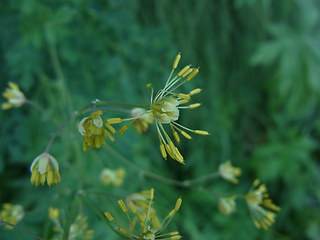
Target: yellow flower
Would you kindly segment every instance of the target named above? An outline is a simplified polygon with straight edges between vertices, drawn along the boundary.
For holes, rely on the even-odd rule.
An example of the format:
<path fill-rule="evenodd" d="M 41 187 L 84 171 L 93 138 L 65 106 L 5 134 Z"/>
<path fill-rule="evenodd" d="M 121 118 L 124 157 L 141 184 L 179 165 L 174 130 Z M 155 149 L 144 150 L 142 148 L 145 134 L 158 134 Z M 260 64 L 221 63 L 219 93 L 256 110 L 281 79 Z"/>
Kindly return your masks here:
<path fill-rule="evenodd" d="M 186 106 L 185 104 L 189 102 L 192 96 L 201 92 L 201 89 L 195 89 L 187 94 L 174 92 L 182 85 L 195 77 L 199 71 L 199 68 L 193 68 L 189 65 L 185 67 L 175 75 L 173 74 L 178 65 L 181 55 L 178 54 L 173 64 L 172 70 L 164 87 L 153 97 L 153 92 L 151 97 L 150 110 L 153 114 L 160 142 L 160 150 L 163 158 L 167 159 L 167 153 L 172 158 L 176 160 L 180 163 L 184 163 L 184 159 L 178 149 L 174 144 L 170 137 L 167 133 L 163 125 L 169 125 L 172 131 L 175 142 L 179 145 L 180 139 L 179 133 L 186 138 L 190 140 L 192 138 L 186 131 L 202 135 L 208 135 L 208 132 L 200 130 L 193 130 L 181 125 L 176 122 L 179 118 L 181 109 L 193 109 L 199 107 L 200 103 L 191 104 Z"/>
<path fill-rule="evenodd" d="M 116 231 L 125 238 L 130 239 L 135 239 L 154 240 L 159 239 L 168 240 L 181 239 L 178 231 L 162 234 L 162 232 L 167 226 L 170 222 L 172 218 L 179 209 L 183 200 L 180 198 L 177 200 L 174 208 L 161 223 L 159 221 L 155 211 L 152 205 L 153 203 L 154 190 L 152 189 L 133 194 L 128 197 L 126 201 L 127 205 L 120 199 L 118 200 L 118 204 L 123 212 L 125 213 L 129 222 L 129 228 L 127 228 L 120 226 L 109 212 L 105 212 L 105 215 L 109 221 L 113 223 L 116 227 Z M 132 219 L 129 214 L 129 209 L 135 217 Z M 135 229 L 138 223 L 139 229 Z"/>
<path fill-rule="evenodd" d="M 124 133 L 133 122 L 136 129 L 140 134 L 148 129 L 148 125 L 154 121 L 155 123 L 159 138 L 160 144 L 160 151 L 163 158 L 167 159 L 167 155 L 174 159 L 180 163 L 184 164 L 184 159 L 166 131 L 164 125 L 169 125 L 176 143 L 179 144 L 180 140 L 180 134 L 189 140 L 193 138 L 186 132 L 190 132 L 201 135 L 209 135 L 208 131 L 198 130 L 192 130 L 176 122 L 179 118 L 181 109 L 193 109 L 199 107 L 200 103 L 185 105 L 190 101 L 192 96 L 201 92 L 199 88 L 193 90 L 188 93 L 177 93 L 175 92 L 180 86 L 194 78 L 199 71 L 199 68 L 191 68 L 191 65 L 186 66 L 175 75 L 173 74 L 177 67 L 181 57 L 180 52 L 176 57 L 173 64 L 171 72 L 163 89 L 160 89 L 157 94 L 153 97 L 153 89 L 151 84 L 147 84 L 146 87 L 151 88 L 151 99 L 149 109 L 136 108 L 132 110 L 131 115 L 132 117 L 127 119 L 115 118 L 108 119 L 106 122 L 110 124 L 117 124 L 126 121 L 131 121 L 119 130 L 119 135 Z"/>
<path fill-rule="evenodd" d="M 5 93 L 4 91 L 3 96 L 9 101 L 6 103 L 2 103 L 2 109 L 5 110 L 6 110 L 13 107 L 19 107 L 25 103 L 26 101 L 26 99 L 23 93 L 24 92 L 21 92 L 17 84 L 12 82 L 8 82 L 9 88 L 6 88 Z"/>
<path fill-rule="evenodd" d="M 60 214 L 59 209 L 50 207 L 49 210 L 49 218 L 53 220 L 54 219 L 58 219 Z"/>
<path fill-rule="evenodd" d="M 48 185 L 51 186 L 52 184 L 56 184 L 60 182 L 62 180 L 61 179 L 59 171 L 59 166 L 57 161 L 53 156 L 46 152 L 38 156 L 33 162 L 30 168 L 31 174 L 32 172 L 31 179 L 31 183 L 37 186 L 41 183 L 43 185 L 44 185 L 46 180 Z"/>
<path fill-rule="evenodd" d="M 153 114 L 142 108 L 134 108 L 131 112 L 131 116 L 135 119 L 134 124 L 134 126 L 137 132 L 141 134 L 147 131 L 149 126 L 153 121 Z"/>
<path fill-rule="evenodd" d="M 233 166 L 230 161 L 227 161 L 227 162 L 220 164 L 219 168 L 219 172 L 220 176 L 226 180 L 231 182 L 235 184 L 236 184 L 240 181 L 235 177 L 237 177 L 241 175 L 241 169 L 237 167 L 233 167 Z"/>
<path fill-rule="evenodd" d="M 124 175 L 125 175 L 125 170 L 122 168 L 118 168 L 117 170 L 113 170 L 106 168 L 104 169 L 103 169 L 100 176 L 101 180 L 105 185 L 112 184 L 116 186 L 118 186 L 122 184 Z"/>
<path fill-rule="evenodd" d="M 105 144 L 105 140 L 106 136 L 112 141 L 114 142 L 115 141 L 112 135 L 116 133 L 115 129 L 108 123 L 106 122 L 104 125 L 102 118 L 99 116 L 103 114 L 103 111 L 99 110 L 90 115 L 89 117 L 86 117 L 81 120 L 78 126 L 79 133 L 80 132 L 83 136 L 83 150 L 86 151 L 90 145 L 92 149 L 97 148 L 99 148 Z"/>
<path fill-rule="evenodd" d="M 245 198 L 250 212 L 254 223 L 257 228 L 262 228 L 265 230 L 274 223 L 276 214 L 273 212 L 281 210 L 280 209 L 280 207 L 272 203 L 272 201 L 269 197 L 266 186 L 263 184 L 260 185 L 260 183 L 259 179 L 256 179 L 253 183 L 252 187 L 246 195 Z"/>
<path fill-rule="evenodd" d="M 236 209 L 236 207 L 235 196 L 234 196 L 226 198 L 222 197 L 219 198 L 218 207 L 221 213 L 226 214 L 224 215 L 229 215 L 233 213 Z"/>
<path fill-rule="evenodd" d="M 1 221 L 11 224 L 15 225 L 22 219 L 24 215 L 24 211 L 22 206 L 20 205 L 13 205 L 9 203 L 5 203 L 4 205 L 3 203 L 3 209 L 0 213 L 0 217 Z M 13 227 L 6 225 L 6 228 L 9 229 L 13 229 Z"/>

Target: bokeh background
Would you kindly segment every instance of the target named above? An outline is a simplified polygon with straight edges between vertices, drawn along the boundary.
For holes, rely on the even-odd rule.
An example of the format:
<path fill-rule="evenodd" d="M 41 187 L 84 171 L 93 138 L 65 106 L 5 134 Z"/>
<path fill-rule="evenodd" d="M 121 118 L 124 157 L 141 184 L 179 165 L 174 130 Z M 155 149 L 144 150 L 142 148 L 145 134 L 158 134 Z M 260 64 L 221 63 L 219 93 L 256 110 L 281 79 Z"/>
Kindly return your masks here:
<path fill-rule="evenodd" d="M 25 209 L 25 216 L 19 225 L 49 239 L 52 235 L 52 225 L 47 216 L 49 206 L 60 208 L 65 217 L 70 217 L 70 210 L 77 200 L 76 211 L 87 215 L 89 228 L 95 231 L 94 239 L 120 239 L 87 203 L 77 199 L 79 191 L 83 191 L 90 202 L 101 212 L 108 210 L 121 219 L 121 213 L 116 204 L 116 199 L 144 189 L 155 188 L 155 204 L 161 218 L 170 211 L 179 195 L 183 197 L 183 206 L 170 225 L 169 230 L 179 230 L 185 239 L 319 239 L 320 233 L 319 139 L 320 135 L 320 2 L 316 0 L 273 0 L 196 0 L 187 1 L 117 0 L 33 0 L 15 1 L 3 0 L 0 4 L 0 53 L 1 93 L 9 81 L 17 82 L 27 97 L 45 108 L 51 118 L 29 106 L 0 112 L 1 119 L 0 130 L 0 203 L 21 204 Z M 161 88 L 169 73 L 173 60 L 179 51 L 182 55 L 180 66 L 191 64 L 200 67 L 200 72 L 195 79 L 183 87 L 185 93 L 199 86 L 204 91 L 195 97 L 195 101 L 203 103 L 199 109 L 181 112 L 180 122 L 190 128 L 208 130 L 211 136 L 194 136 L 192 141 L 183 140 L 179 148 L 187 161 L 184 167 L 172 160 L 165 161 L 161 158 L 157 134 L 152 125 L 148 134 L 140 135 L 131 128 L 113 144 L 109 141 L 109 147 L 83 153 L 81 136 L 77 132 L 77 121 L 69 123 L 52 145 L 50 152 L 60 162 L 61 184 L 51 187 L 36 187 L 30 184 L 29 167 L 35 157 L 42 153 L 59 123 L 63 122 L 74 112 L 96 99 L 108 101 L 148 104 L 151 92 L 144 87 L 147 82 Z M 272 200 L 281 207 L 274 225 L 267 231 L 255 229 L 244 201 L 238 201 L 237 212 L 228 217 L 218 212 L 216 196 L 204 192 L 175 187 L 147 177 L 119 160 L 120 155 L 141 168 L 171 179 L 185 180 L 205 175 L 217 171 L 219 164 L 228 160 L 243 170 L 238 186 L 218 179 L 204 183 L 203 187 L 212 191 L 245 195 L 256 177 L 267 185 Z M 126 169 L 124 183 L 119 187 L 103 185 L 99 179 L 102 167 Z M 1 229 L 0 239 L 34 239 L 21 231 Z M 117 117 L 117 112 L 104 113 L 104 117 Z"/>

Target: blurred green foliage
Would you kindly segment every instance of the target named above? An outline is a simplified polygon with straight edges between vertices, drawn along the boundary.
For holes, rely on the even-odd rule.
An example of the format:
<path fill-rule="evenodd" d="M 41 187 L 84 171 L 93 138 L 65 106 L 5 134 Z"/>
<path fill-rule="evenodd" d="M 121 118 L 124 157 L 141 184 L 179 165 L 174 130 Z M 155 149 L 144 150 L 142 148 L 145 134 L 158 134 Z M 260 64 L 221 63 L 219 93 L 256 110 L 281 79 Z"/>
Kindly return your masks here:
<path fill-rule="evenodd" d="M 106 0 L 33 0 L 15 1 L 3 0 L 0 4 L 0 54 L 1 92 L 9 81 L 17 82 L 27 97 L 45 108 L 51 119 L 28 106 L 1 112 L 0 177 L 0 203 L 21 204 L 26 210 L 25 218 L 19 225 L 47 239 L 53 234 L 47 214 L 49 206 L 61 208 L 67 218 L 72 219 L 76 213 L 70 211 L 77 201 L 76 210 L 88 215 L 89 228 L 95 231 L 94 239 L 118 239 L 118 237 L 92 209 L 92 205 L 101 212 L 108 210 L 117 215 L 116 196 L 125 196 L 144 189 L 155 188 L 155 199 L 161 217 L 165 217 L 179 195 L 183 196 L 183 205 L 169 229 L 179 230 L 185 239 L 318 239 L 320 234 L 320 176 L 319 172 L 320 102 L 320 2 L 316 0 L 293 1 L 251 0 L 218 1 L 200 0 L 196 1 Z M 30 184 L 29 167 L 34 158 L 43 152 L 52 135 L 57 129 L 56 122 L 62 122 L 74 112 L 96 99 L 144 104 L 148 104 L 150 92 L 144 86 L 149 82 L 160 88 L 168 76 L 173 59 L 178 52 L 182 53 L 181 65 L 192 64 L 200 67 L 200 74 L 184 88 L 185 93 L 199 86 L 204 91 L 194 98 L 203 104 L 199 109 L 183 112 L 179 120 L 190 128 L 207 130 L 212 134 L 208 137 L 194 136 L 193 141 L 182 141 L 180 148 L 187 165 L 182 166 L 172 160 L 164 161 L 159 154 L 157 132 L 152 128 L 146 135 L 139 135 L 132 129 L 117 139 L 117 144 L 97 151 L 81 152 L 82 140 L 77 131 L 77 122 L 69 123 L 52 145 L 51 152 L 60 163 L 62 182 L 58 186 L 37 188 Z M 275 225 L 267 232 L 255 229 L 245 203 L 239 201 L 235 215 L 225 217 L 217 210 L 217 197 L 206 193 L 175 187 L 141 175 L 117 159 L 119 153 L 142 168 L 168 178 L 182 180 L 199 177 L 216 171 L 220 163 L 229 159 L 243 171 L 239 186 L 216 180 L 206 183 L 205 187 L 214 191 L 237 194 L 246 193 L 255 177 L 267 185 L 272 199 L 281 209 L 277 216 Z M 103 186 L 98 177 L 103 167 L 113 168 L 124 167 L 126 172 L 124 183 L 121 187 Z M 6 230 L 0 227 L 1 239 L 34 239 L 23 232 Z M 77 194 L 83 189 L 87 200 L 78 202 Z M 89 191 L 107 192 L 110 196 L 94 194 Z M 115 117 L 117 113 L 107 112 L 106 117 Z"/>

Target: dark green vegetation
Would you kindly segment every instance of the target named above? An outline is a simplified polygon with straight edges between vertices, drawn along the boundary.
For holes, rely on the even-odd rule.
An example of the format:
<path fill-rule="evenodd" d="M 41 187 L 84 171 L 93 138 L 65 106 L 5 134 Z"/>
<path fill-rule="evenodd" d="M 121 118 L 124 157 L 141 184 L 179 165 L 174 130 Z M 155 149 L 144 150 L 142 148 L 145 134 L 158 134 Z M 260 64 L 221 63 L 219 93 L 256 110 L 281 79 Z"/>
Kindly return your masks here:
<path fill-rule="evenodd" d="M 54 121 L 29 106 L 1 111 L 0 176 L 0 203 L 22 204 L 26 211 L 25 218 L 18 224 L 41 236 L 50 237 L 53 231 L 47 216 L 49 206 L 61 208 L 67 220 L 66 227 L 77 212 L 82 212 L 89 217 L 89 228 L 95 230 L 95 239 L 117 239 L 118 237 L 94 211 L 107 211 L 120 215 L 115 199 L 144 189 L 155 188 L 155 200 L 159 215 L 164 218 L 180 194 L 183 198 L 182 206 L 168 230 L 179 230 L 185 239 L 300 239 L 318 239 L 320 235 L 320 186 L 319 162 L 320 111 L 320 2 L 316 0 L 291 1 L 287 0 L 184 1 L 74 0 L 35 0 L 13 1 L 5 0 L 0 2 L 0 53 L 1 93 L 9 80 L 18 83 L 25 95 L 45 108 Z M 73 113 L 94 100 L 148 104 L 151 91 L 144 86 L 149 82 L 160 88 L 167 78 L 174 58 L 179 51 L 182 55 L 180 66 L 190 64 L 201 67 L 198 76 L 182 88 L 187 92 L 197 87 L 204 89 L 202 93 L 193 97 L 203 105 L 198 109 L 183 111 L 180 116 L 180 123 L 191 128 L 208 130 L 211 136 L 193 135 L 193 141 L 182 140 L 179 148 L 187 161 L 184 167 L 171 159 L 164 161 L 160 154 L 157 134 L 152 125 L 147 135 L 139 135 L 131 128 L 113 144 L 107 140 L 109 146 L 141 168 L 171 179 L 185 180 L 215 172 L 220 163 L 230 159 L 235 166 L 241 167 L 243 173 L 237 186 L 217 179 L 204 183 L 203 187 L 214 191 L 233 194 L 246 193 L 255 178 L 260 178 L 267 186 L 274 202 L 281 207 L 274 224 L 269 231 L 257 230 L 253 225 L 245 203 L 238 200 L 237 213 L 226 217 L 217 210 L 217 197 L 200 191 L 175 187 L 148 177 L 120 161 L 109 147 L 83 153 L 81 136 L 77 131 L 77 121 L 68 124 L 53 144 L 51 151 L 60 164 L 61 184 L 48 188 L 31 186 L 29 167 L 35 157 L 43 152 L 51 136 L 57 129 L 55 122 L 61 123 Z M 102 167 L 116 168 L 125 167 L 126 177 L 121 187 L 103 186 L 98 177 Z M 0 227 L 0 239 L 34 239 L 22 232 L 6 230 Z M 117 117 L 117 112 L 105 112 L 104 117 Z M 108 195 L 97 194 L 92 192 L 106 192 Z"/>

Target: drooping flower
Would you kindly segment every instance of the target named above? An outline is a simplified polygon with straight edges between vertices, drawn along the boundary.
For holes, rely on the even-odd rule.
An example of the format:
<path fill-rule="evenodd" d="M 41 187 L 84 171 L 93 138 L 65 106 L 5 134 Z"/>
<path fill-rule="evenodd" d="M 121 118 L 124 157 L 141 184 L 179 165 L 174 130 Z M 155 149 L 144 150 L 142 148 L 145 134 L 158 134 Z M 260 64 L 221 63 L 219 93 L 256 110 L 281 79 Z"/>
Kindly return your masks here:
<path fill-rule="evenodd" d="M 8 83 L 9 87 L 10 88 L 6 88 L 5 93 L 4 91 L 3 96 L 9 101 L 6 103 L 2 103 L 2 109 L 5 110 L 9 109 L 13 107 L 19 107 L 25 103 L 26 101 L 26 99 L 23 93 L 19 88 L 19 87 L 16 83 L 10 82 Z"/>
<path fill-rule="evenodd" d="M 275 212 L 280 210 L 279 206 L 275 205 L 269 197 L 266 186 L 263 184 L 260 185 L 260 183 L 259 179 L 256 179 L 253 183 L 252 187 L 246 195 L 245 198 L 250 212 L 254 223 L 257 228 L 262 228 L 265 230 L 274 223 L 276 214 L 275 213 Z"/>
<path fill-rule="evenodd" d="M 47 183 L 50 187 L 53 184 L 58 184 L 61 180 L 61 179 L 59 171 L 59 165 L 57 161 L 53 156 L 46 152 L 44 152 L 35 159 L 32 164 L 30 168 L 31 174 L 32 172 L 31 179 L 31 183 L 37 186 L 41 185 L 40 184 L 44 185 L 47 179 Z"/>
<path fill-rule="evenodd" d="M 104 168 L 106 169 L 103 169 L 100 175 L 100 178 L 103 184 L 107 185 L 112 184 L 116 186 L 118 186 L 122 184 L 125 173 L 125 170 L 122 168 L 118 168 L 117 170 L 113 170 L 108 168 Z"/>
<path fill-rule="evenodd" d="M 141 108 L 135 108 L 131 110 L 131 116 L 135 119 L 134 124 L 134 126 L 137 132 L 141 134 L 142 133 L 146 132 L 148 130 L 149 126 L 153 121 L 154 120 L 153 115 L 153 114 L 145 109 Z"/>
<path fill-rule="evenodd" d="M 181 235 L 176 230 L 175 232 L 163 233 L 162 232 L 167 226 L 170 222 L 173 217 L 180 207 L 182 202 L 181 198 L 177 199 L 174 209 L 170 211 L 166 218 L 160 223 L 155 210 L 152 205 L 153 205 L 153 200 L 154 192 L 153 187 L 152 189 L 133 194 L 128 197 L 126 201 L 127 205 L 120 199 L 118 200 L 118 204 L 127 217 L 129 223 L 129 227 L 123 227 L 119 225 L 110 213 L 106 211 L 105 215 L 109 221 L 113 223 L 116 227 L 116 231 L 125 238 L 130 239 L 152 240 L 161 239 L 165 240 L 169 240 L 181 239 Z M 129 216 L 130 211 L 134 216 L 133 218 Z M 135 226 L 138 225 L 139 229 Z"/>
<path fill-rule="evenodd" d="M 219 169 L 219 173 L 222 178 L 235 184 L 236 184 L 240 181 L 235 177 L 237 177 L 241 175 L 241 169 L 237 167 L 233 167 L 231 161 L 227 161 L 224 163 L 220 164 Z"/>
<path fill-rule="evenodd" d="M 106 136 L 112 141 L 114 142 L 115 141 L 113 136 L 111 135 L 116 133 L 115 129 L 108 123 L 103 123 L 103 121 L 101 117 L 100 117 L 103 113 L 103 111 L 99 110 L 95 112 L 94 112 L 88 117 L 83 118 L 80 122 L 78 126 L 79 133 L 80 132 L 83 136 L 83 151 L 86 151 L 90 146 L 93 150 L 95 148 L 99 148 L 105 144 L 105 140 Z"/>
<path fill-rule="evenodd" d="M 0 213 L 0 217 L 1 221 L 14 225 L 16 225 L 24 216 L 24 211 L 22 206 L 20 205 L 13 205 L 9 203 L 6 203 L 2 205 L 3 208 Z M 13 227 L 8 225 L 6 225 L 5 228 L 8 229 L 13 229 Z"/>
<path fill-rule="evenodd" d="M 236 209 L 236 200 L 235 202 L 236 197 L 234 196 L 226 198 L 225 197 L 221 197 L 219 198 L 218 207 L 221 213 L 226 214 L 224 215 L 229 215 L 233 213 Z"/>

